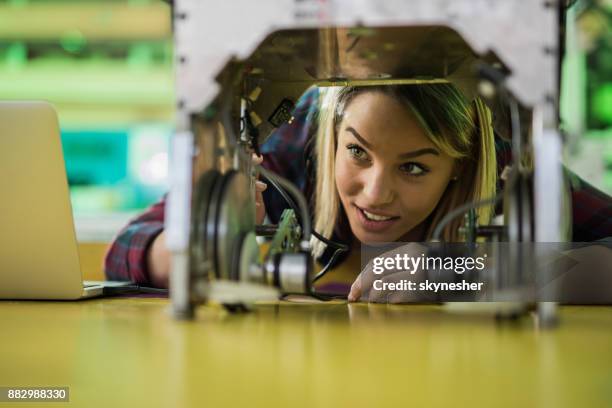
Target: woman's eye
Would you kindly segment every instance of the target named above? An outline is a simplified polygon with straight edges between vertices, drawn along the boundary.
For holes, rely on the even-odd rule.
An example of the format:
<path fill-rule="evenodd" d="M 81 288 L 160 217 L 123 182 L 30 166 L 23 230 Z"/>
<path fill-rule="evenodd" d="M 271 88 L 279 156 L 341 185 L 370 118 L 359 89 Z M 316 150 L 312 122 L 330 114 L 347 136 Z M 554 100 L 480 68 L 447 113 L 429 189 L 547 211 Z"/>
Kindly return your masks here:
<path fill-rule="evenodd" d="M 411 163 L 413 162 L 409 163 L 405 163 L 400 166 L 401 171 L 407 174 L 414 176 L 422 176 L 429 172 L 429 170 L 425 167 L 417 163 Z"/>
<path fill-rule="evenodd" d="M 352 157 L 358 160 L 365 160 L 367 159 L 367 155 L 365 151 L 360 147 L 352 144 L 347 146 L 347 148 Z"/>

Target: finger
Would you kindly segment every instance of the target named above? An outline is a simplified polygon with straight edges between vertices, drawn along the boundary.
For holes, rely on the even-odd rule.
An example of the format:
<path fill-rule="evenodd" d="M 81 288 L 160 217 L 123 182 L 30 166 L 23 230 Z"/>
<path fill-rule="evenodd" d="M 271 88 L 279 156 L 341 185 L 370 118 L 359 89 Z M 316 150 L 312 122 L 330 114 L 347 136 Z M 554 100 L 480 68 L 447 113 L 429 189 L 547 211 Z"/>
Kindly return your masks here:
<path fill-rule="evenodd" d="M 262 205 L 264 204 L 256 203 L 256 224 L 259 225 L 263 224 L 265 217 L 265 207 Z"/>
<path fill-rule="evenodd" d="M 264 222 L 265 216 L 265 207 L 262 194 L 262 193 L 258 191 L 257 190 L 255 199 L 256 217 L 256 224 L 261 224 Z"/>
<path fill-rule="evenodd" d="M 263 196 L 262 192 L 260 191 L 256 191 L 255 198 L 256 203 L 261 204 L 263 204 L 264 203 Z"/>
<path fill-rule="evenodd" d="M 349 302 L 355 302 L 359 300 L 361 296 L 362 291 L 361 284 L 361 280 L 359 276 L 352 285 L 349 294 L 347 298 Z"/>
<path fill-rule="evenodd" d="M 267 189 L 267 184 L 263 182 L 259 181 L 256 181 L 255 184 L 256 191 L 261 193 Z"/>
<path fill-rule="evenodd" d="M 254 152 L 252 155 L 252 162 L 254 165 L 258 165 L 262 163 L 263 161 L 263 156 L 257 156 Z"/>

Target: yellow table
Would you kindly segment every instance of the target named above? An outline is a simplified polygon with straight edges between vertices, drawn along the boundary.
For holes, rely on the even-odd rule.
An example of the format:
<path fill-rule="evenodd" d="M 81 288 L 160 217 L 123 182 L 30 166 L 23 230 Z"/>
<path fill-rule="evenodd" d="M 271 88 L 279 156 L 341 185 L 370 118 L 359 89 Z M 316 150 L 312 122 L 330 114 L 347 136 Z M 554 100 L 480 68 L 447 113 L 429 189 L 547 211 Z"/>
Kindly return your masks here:
<path fill-rule="evenodd" d="M 0 386 L 70 386 L 70 403 L 50 406 L 93 407 L 137 406 L 158 407 L 319 406 L 346 407 L 377 406 L 491 406 L 612 407 L 612 307 L 561 307 L 561 325 L 555 330 L 538 330 L 529 316 L 514 324 L 496 324 L 491 317 L 451 314 L 439 306 L 349 304 L 262 304 L 249 314 L 230 315 L 216 306 L 199 307 L 195 322 L 174 321 L 170 316 L 168 299 L 120 298 L 69 302 L 0 302 Z M 21 403 L 18 407 L 42 405 Z"/>

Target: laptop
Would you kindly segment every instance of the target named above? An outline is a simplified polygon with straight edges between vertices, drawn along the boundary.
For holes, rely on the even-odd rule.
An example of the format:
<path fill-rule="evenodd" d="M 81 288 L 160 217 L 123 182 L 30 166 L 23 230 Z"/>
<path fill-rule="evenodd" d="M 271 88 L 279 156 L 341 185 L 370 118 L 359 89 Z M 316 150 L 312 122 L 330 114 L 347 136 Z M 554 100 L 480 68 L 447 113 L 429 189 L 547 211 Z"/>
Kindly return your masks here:
<path fill-rule="evenodd" d="M 116 288 L 130 285 L 130 282 L 84 282 L 82 277 L 59 129 L 57 115 L 53 107 L 45 102 L 29 102 L 0 102 L 0 299 L 69 300 L 99 296 L 105 293 L 105 288 Z"/>

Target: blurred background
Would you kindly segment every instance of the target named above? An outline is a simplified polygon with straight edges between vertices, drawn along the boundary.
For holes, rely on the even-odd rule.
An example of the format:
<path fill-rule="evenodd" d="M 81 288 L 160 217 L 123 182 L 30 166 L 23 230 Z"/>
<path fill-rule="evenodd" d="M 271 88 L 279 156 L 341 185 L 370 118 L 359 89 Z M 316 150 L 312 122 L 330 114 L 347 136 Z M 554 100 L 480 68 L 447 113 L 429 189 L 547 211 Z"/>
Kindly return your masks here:
<path fill-rule="evenodd" d="M 173 85 L 171 11 L 167 4 L 158 0 L 0 0 L 0 99 L 44 99 L 55 105 L 59 115 L 64 153 L 79 241 L 108 241 L 131 216 L 160 198 L 168 186 L 168 147 L 173 128 Z"/>
<path fill-rule="evenodd" d="M 560 109 L 561 113 L 562 129 L 566 132 L 567 140 L 565 162 L 568 167 L 596 187 L 612 196 L 612 0 L 580 0 L 568 2 L 566 33 L 566 52 L 562 68 Z"/>
<path fill-rule="evenodd" d="M 58 110 L 62 131 L 62 139 L 79 241 L 108 241 L 129 218 L 160 198 L 168 184 L 168 146 L 173 127 L 173 56 L 170 6 L 161 0 L 0 0 L 0 99 L 44 99 L 54 104 Z M 568 134 L 567 165 L 592 184 L 612 194 L 612 0 L 580 0 L 572 3 L 568 13 L 566 57 L 563 70 L 561 108 L 564 129 Z"/>

